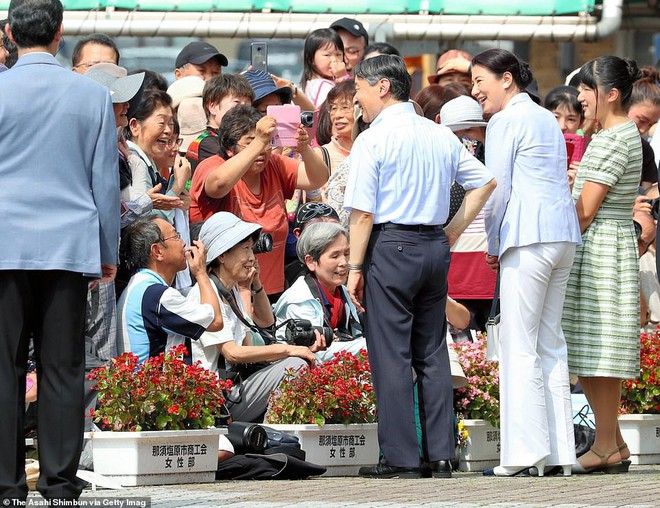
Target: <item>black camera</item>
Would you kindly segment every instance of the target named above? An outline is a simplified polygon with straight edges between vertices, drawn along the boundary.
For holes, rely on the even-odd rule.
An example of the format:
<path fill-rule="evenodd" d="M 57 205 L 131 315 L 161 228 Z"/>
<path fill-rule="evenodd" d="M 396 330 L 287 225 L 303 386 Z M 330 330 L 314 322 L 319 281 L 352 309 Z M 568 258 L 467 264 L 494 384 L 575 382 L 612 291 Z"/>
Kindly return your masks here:
<path fill-rule="evenodd" d="M 268 253 L 272 251 L 273 245 L 273 239 L 271 234 L 267 233 L 261 233 L 253 245 L 253 252 L 256 254 Z"/>
<path fill-rule="evenodd" d="M 313 326 L 309 320 L 293 319 L 287 323 L 285 331 L 285 339 L 290 344 L 306 346 L 308 347 L 315 343 L 316 339 L 314 331 L 318 330 L 321 335 L 325 337 L 326 346 L 329 347 L 333 340 L 333 328 L 322 326 Z"/>
<path fill-rule="evenodd" d="M 301 111 L 300 118 L 301 123 L 304 127 L 308 128 L 312 128 L 314 125 L 314 112 L 312 111 Z"/>
<path fill-rule="evenodd" d="M 266 430 L 258 424 L 246 422 L 232 422 L 228 427 L 228 432 L 227 437 L 234 447 L 236 454 L 247 453 L 252 453 L 261 454 L 266 448 L 268 444 L 268 438 Z"/>
<path fill-rule="evenodd" d="M 647 199 L 643 201 L 650 204 L 652 209 L 651 212 L 652 217 L 653 215 L 654 220 L 658 220 L 658 218 L 660 211 L 660 198 L 657 198 L 653 199 Z"/>

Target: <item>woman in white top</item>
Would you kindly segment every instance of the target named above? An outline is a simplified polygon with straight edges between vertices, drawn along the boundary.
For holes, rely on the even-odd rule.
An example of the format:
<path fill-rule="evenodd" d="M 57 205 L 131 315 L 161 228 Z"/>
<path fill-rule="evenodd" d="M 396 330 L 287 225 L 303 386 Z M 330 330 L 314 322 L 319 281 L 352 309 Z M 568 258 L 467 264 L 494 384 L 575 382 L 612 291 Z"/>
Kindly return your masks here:
<path fill-rule="evenodd" d="M 201 360 L 203 367 L 211 370 L 241 372 L 242 384 L 233 389 L 226 405 L 235 421 L 262 421 L 271 391 L 277 387 L 289 369 L 299 369 L 308 363 L 313 365 L 316 360 L 314 352 L 325 349 L 325 340 L 317 334 L 317 342 L 309 347 L 279 343 L 267 345 L 253 345 L 247 328 L 236 313 L 247 314 L 240 290 L 251 292 L 253 309 L 248 309 L 254 323 L 264 327 L 272 325 L 274 318 L 267 296 L 260 281 L 253 246 L 262 228 L 257 224 L 244 222 L 230 212 L 217 212 L 207 220 L 201 228 L 199 238 L 206 247 L 206 263 L 211 276 L 216 276 L 214 290 L 219 294 L 218 283 L 228 290 L 228 296 L 219 296 L 224 325 L 223 329 L 217 332 L 204 332 L 198 341 L 192 341 L 193 361 Z M 198 288 L 195 284 L 188 298 L 199 298 Z M 269 365 L 255 365 L 266 361 Z"/>
<path fill-rule="evenodd" d="M 486 133 L 486 164 L 499 183 L 484 208 L 488 245 L 486 261 L 492 269 L 500 269 L 501 285 L 500 373 L 501 443 L 500 465 L 489 472 L 497 476 L 513 476 L 536 466 L 539 476 L 544 473 L 544 465 L 563 466 L 564 474 L 570 474 L 575 455 L 566 343 L 561 327 L 562 306 L 576 246 L 580 241 L 580 231 L 566 176 L 566 147 L 561 131 L 552 113 L 535 104 L 524 90 L 533 79 L 528 66 L 507 50 L 493 49 L 481 53 L 472 60 L 473 94 L 481 104 L 485 115 L 490 117 Z"/>

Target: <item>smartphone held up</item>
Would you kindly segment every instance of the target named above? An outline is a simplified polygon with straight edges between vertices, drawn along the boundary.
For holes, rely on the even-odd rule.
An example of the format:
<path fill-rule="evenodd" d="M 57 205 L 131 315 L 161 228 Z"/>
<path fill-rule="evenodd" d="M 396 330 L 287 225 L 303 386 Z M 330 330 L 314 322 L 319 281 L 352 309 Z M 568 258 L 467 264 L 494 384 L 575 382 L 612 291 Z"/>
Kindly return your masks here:
<path fill-rule="evenodd" d="M 266 42 L 255 42 L 251 44 L 251 65 L 252 69 L 262 71 L 268 73 L 268 47 Z"/>

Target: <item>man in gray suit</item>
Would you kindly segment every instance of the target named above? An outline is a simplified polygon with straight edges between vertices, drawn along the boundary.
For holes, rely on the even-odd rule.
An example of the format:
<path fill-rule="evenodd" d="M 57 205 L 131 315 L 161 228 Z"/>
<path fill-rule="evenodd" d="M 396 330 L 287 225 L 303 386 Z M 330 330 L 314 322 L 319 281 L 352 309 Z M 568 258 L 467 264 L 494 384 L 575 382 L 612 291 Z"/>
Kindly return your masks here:
<path fill-rule="evenodd" d="M 0 259 L 0 440 L 3 457 L 0 461 L 0 501 L 7 506 L 26 499 L 23 428 L 27 352 L 30 335 L 34 337 L 39 389 L 38 428 L 41 474 L 36 487 L 46 499 L 77 499 L 84 485 L 76 477 L 83 436 L 84 330 L 87 285 L 94 278 L 112 279 L 116 271 L 120 215 L 115 122 L 109 91 L 97 83 L 61 67 L 54 57 L 62 37 L 63 6 L 59 0 L 11 0 L 6 34 L 19 47 L 19 60 L 11 70 L 0 75 L 0 177 L 0 198 L 4 211 L 0 224 L 2 251 Z"/>

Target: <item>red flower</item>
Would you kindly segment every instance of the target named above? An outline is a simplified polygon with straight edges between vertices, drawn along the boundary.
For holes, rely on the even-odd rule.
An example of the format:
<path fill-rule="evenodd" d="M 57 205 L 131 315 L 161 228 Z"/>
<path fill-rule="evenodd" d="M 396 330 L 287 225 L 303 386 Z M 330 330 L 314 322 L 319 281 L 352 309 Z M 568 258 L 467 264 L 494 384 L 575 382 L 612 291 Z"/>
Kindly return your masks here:
<path fill-rule="evenodd" d="M 624 380 L 622 384 L 622 397 L 621 412 L 635 414 L 648 413 L 655 414 L 660 413 L 660 386 L 657 381 L 660 374 L 660 328 L 649 334 L 644 333 L 640 334 L 640 376 L 634 380 Z"/>
<path fill-rule="evenodd" d="M 139 365 L 138 358 L 130 352 L 113 359 L 108 366 L 94 369 L 88 377 L 96 382 L 95 388 L 98 392 L 99 408 L 91 414 L 103 428 L 115 430 L 154 430 L 206 428 L 213 425 L 216 419 L 222 416 L 221 408 L 224 401 L 223 390 L 229 389 L 231 384 L 218 379 L 216 375 L 204 369 L 199 364 L 187 366 L 183 359 L 186 352 L 185 346 L 178 346 Z"/>
<path fill-rule="evenodd" d="M 375 421 L 375 401 L 366 350 L 362 350 L 357 357 L 347 352 L 336 353 L 332 360 L 323 363 L 314 368 L 305 367 L 299 371 L 290 371 L 275 393 L 271 395 L 266 421 L 270 423 L 365 423 Z"/>

